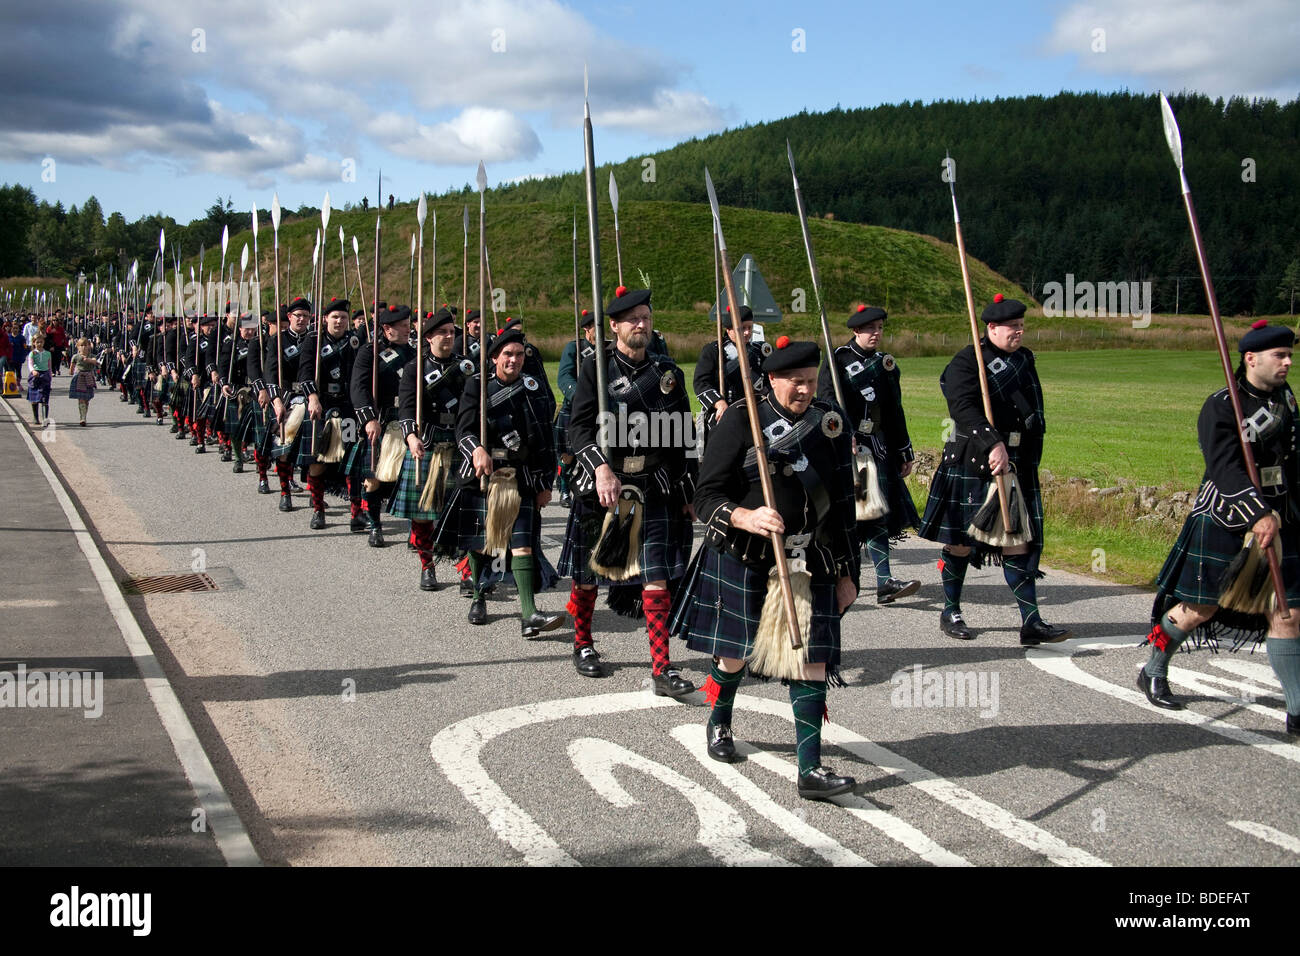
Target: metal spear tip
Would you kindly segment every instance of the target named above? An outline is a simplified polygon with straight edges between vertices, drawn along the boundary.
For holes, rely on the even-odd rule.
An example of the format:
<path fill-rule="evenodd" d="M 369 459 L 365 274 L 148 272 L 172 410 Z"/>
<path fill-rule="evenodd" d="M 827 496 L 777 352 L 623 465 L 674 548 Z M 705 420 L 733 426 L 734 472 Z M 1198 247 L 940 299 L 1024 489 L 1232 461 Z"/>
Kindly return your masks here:
<path fill-rule="evenodd" d="M 162 255 L 165 251 L 165 230 L 160 228 L 159 245 L 159 254 Z"/>
<path fill-rule="evenodd" d="M 229 239 L 229 230 L 228 225 L 223 227 L 223 232 L 221 241 L 223 258 L 225 257 L 227 251 Z"/>
<path fill-rule="evenodd" d="M 258 211 L 255 202 L 252 207 L 251 219 L 252 229 L 255 239 L 259 230 Z"/>
<path fill-rule="evenodd" d="M 463 227 L 467 242 L 469 227 L 469 218 L 468 207 L 467 204 L 463 207 Z"/>
<path fill-rule="evenodd" d="M 413 258 L 416 250 L 416 241 L 417 243 L 416 235 L 412 232 L 411 239 L 411 248 L 410 253 Z"/>
<path fill-rule="evenodd" d="M 352 244 L 354 251 L 354 255 L 359 256 L 359 246 L 358 241 L 355 235 L 352 238 Z"/>
<path fill-rule="evenodd" d="M 1182 171 L 1184 166 L 1183 162 L 1181 138 L 1177 122 L 1171 107 L 1162 91 L 1159 95 L 1162 117 L 1165 138 L 1178 169 Z"/>
<path fill-rule="evenodd" d="M 327 229 L 331 212 L 329 191 L 327 191 L 324 197 L 321 212 L 322 229 Z"/>
<path fill-rule="evenodd" d="M 241 272 L 245 270 L 247 266 L 249 257 L 249 251 L 247 243 L 245 243 L 242 250 L 241 257 Z"/>
<path fill-rule="evenodd" d="M 271 219 L 274 231 L 278 232 L 281 220 L 281 207 L 278 198 L 278 193 L 273 193 L 273 197 L 270 211 L 271 215 Z"/>
<path fill-rule="evenodd" d="M 477 168 L 476 180 L 480 193 L 484 192 L 487 186 L 487 176 L 484 162 L 481 160 Z"/>
<path fill-rule="evenodd" d="M 419 224 L 422 228 L 426 220 L 428 211 L 427 206 L 427 202 L 425 194 L 421 193 L 417 208 L 417 219 Z"/>
<path fill-rule="evenodd" d="M 619 200 L 618 188 L 616 182 L 613 170 L 611 169 L 609 177 L 609 193 L 611 202 L 615 215 L 617 216 Z"/>
<path fill-rule="evenodd" d="M 340 224 L 339 229 L 339 239 L 341 247 L 345 245 L 345 235 L 343 227 Z"/>

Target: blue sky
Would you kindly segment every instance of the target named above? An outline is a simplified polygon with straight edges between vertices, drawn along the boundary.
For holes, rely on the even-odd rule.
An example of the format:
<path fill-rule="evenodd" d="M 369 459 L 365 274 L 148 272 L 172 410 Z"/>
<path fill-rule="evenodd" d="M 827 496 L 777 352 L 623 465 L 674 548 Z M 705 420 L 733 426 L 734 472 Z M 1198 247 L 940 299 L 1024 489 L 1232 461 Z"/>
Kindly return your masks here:
<path fill-rule="evenodd" d="M 385 189 L 403 199 L 471 182 L 479 158 L 486 159 L 490 182 L 577 169 L 581 164 L 582 64 L 590 62 L 598 161 L 616 161 L 667 147 L 683 139 L 800 112 L 916 100 L 987 98 L 1075 90 L 1196 90 L 1218 96 L 1272 96 L 1286 101 L 1300 95 L 1300 5 L 1288 0 L 1104 0 L 975 4 L 942 2 L 920 4 L 776 2 L 563 3 L 558 0 L 481 0 L 414 4 L 400 0 L 285 2 L 269 13 L 263 0 L 229 0 L 219 5 L 156 0 L 49 0 L 33 8 L 0 12 L 0 181 L 25 183 L 45 199 L 79 204 L 90 194 L 130 219 L 159 210 L 188 222 L 220 196 L 230 196 L 237 208 L 266 208 L 275 189 L 284 206 L 317 205 L 328 188 L 334 206 L 375 196 L 377 171 L 384 169 Z"/>

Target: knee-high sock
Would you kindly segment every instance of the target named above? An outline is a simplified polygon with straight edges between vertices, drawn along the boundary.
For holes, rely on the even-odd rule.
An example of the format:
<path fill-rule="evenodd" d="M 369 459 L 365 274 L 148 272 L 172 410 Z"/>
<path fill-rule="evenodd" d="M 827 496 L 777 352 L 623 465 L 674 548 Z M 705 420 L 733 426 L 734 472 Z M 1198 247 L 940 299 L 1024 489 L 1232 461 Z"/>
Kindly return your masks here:
<path fill-rule="evenodd" d="M 1291 715 L 1300 715 L 1300 639 L 1289 639 L 1269 637 L 1266 641 L 1266 647 L 1270 663 L 1283 688 L 1287 713 Z"/>
<path fill-rule="evenodd" d="M 962 589 L 969 562 L 969 555 L 961 556 L 956 555 L 945 549 L 941 553 L 940 565 L 941 577 L 944 593 L 946 611 L 960 611 L 960 602 Z"/>
<path fill-rule="evenodd" d="M 645 589 L 642 593 L 643 607 L 645 616 L 652 663 L 652 673 L 657 676 L 663 673 L 670 665 L 669 636 L 669 614 L 671 606 L 671 597 L 667 590 L 653 590 Z"/>
<path fill-rule="evenodd" d="M 365 492 L 366 512 L 371 529 L 381 527 L 381 515 L 383 504 L 384 492 L 382 487 L 374 490 Z"/>
<path fill-rule="evenodd" d="M 1167 678 L 1169 662 L 1187 636 L 1187 632 L 1175 625 L 1168 611 L 1153 628 L 1146 640 L 1151 644 L 1151 653 L 1145 668 L 1146 676 L 1156 678 Z"/>
<path fill-rule="evenodd" d="M 570 597 L 565 609 L 574 619 L 574 633 L 575 647 L 593 646 L 591 625 L 593 612 L 598 593 L 597 589 L 584 590 L 575 584 L 572 587 Z"/>
<path fill-rule="evenodd" d="M 789 684 L 789 693 L 795 723 L 798 767 L 801 776 L 821 765 L 820 745 L 821 741 L 821 726 L 825 717 L 826 681 L 815 681 L 791 680 Z"/>
<path fill-rule="evenodd" d="M 432 550 L 433 538 L 433 522 L 421 521 L 412 521 L 411 526 L 411 538 L 417 552 L 423 570 L 428 568 L 433 562 Z"/>
<path fill-rule="evenodd" d="M 1041 619 L 1036 599 L 1036 579 L 1029 567 L 1029 556 L 1025 554 L 1003 555 L 1003 570 L 1005 579 L 1017 601 L 1023 624 L 1031 624 Z"/>
<path fill-rule="evenodd" d="M 712 664 L 709 676 L 703 689 L 706 700 L 710 702 L 712 707 L 707 723 L 710 726 L 729 726 L 731 722 L 734 700 L 744 673 L 744 667 L 733 673 L 724 672 L 721 668 L 719 662 L 715 659 Z"/>
<path fill-rule="evenodd" d="M 290 484 L 292 473 L 291 467 L 287 461 L 277 459 L 275 464 L 277 475 L 280 485 L 282 495 L 288 495 L 291 493 Z"/>
<path fill-rule="evenodd" d="M 84 399 L 78 399 L 78 407 L 80 420 L 84 421 L 86 417 L 89 403 Z"/>
<path fill-rule="evenodd" d="M 526 618 L 536 613 L 533 582 L 534 557 L 531 553 L 526 555 L 512 555 L 510 559 L 513 574 L 518 592 L 521 611 L 521 615 Z"/>
<path fill-rule="evenodd" d="M 362 499 L 359 497 L 350 497 L 350 518 L 356 518 L 360 516 L 362 510 L 361 505 Z M 351 493 L 351 484 L 349 481 L 349 490 Z"/>
<path fill-rule="evenodd" d="M 266 457 L 259 448 L 254 450 L 254 455 L 259 481 L 267 480 L 268 464 Z"/>
<path fill-rule="evenodd" d="M 473 599 L 478 600 L 482 597 L 481 584 L 481 571 L 487 560 L 486 556 L 477 552 L 469 551 L 468 556 L 468 563 L 470 574 L 470 580 L 473 590 Z"/>
<path fill-rule="evenodd" d="M 319 475 L 312 475 L 309 473 L 307 477 L 307 485 L 310 496 L 311 506 L 314 511 L 325 511 L 324 492 L 324 485 L 323 476 Z"/>
<path fill-rule="evenodd" d="M 868 555 L 874 565 L 878 587 L 884 584 L 891 576 L 889 556 L 889 539 L 888 530 L 886 526 L 873 524 L 868 526 L 867 532 L 864 539 Z"/>

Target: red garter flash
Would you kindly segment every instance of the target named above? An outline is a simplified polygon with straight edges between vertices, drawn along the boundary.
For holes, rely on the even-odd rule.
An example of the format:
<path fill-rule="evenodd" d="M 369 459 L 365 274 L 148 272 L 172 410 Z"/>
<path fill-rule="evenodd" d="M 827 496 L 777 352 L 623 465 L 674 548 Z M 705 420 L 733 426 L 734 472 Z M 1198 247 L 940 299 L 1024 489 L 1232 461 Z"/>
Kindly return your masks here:
<path fill-rule="evenodd" d="M 721 690 L 721 686 L 716 682 L 710 674 L 707 678 L 704 685 L 701 689 L 706 701 L 711 708 L 716 705 L 717 700 Z"/>
<path fill-rule="evenodd" d="M 1161 652 L 1166 652 L 1168 647 L 1169 637 L 1164 631 L 1160 623 L 1157 623 L 1147 637 L 1146 642 L 1153 645 Z"/>

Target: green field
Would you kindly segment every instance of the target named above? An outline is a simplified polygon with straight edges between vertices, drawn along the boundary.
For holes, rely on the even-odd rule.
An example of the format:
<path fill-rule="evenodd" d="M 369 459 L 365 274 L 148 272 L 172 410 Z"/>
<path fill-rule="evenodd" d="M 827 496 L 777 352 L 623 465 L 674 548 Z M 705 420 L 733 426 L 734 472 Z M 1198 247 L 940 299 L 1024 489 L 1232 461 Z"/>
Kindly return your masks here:
<path fill-rule="evenodd" d="M 1216 353 L 1160 350 L 1109 350 L 1035 353 L 1045 395 L 1047 431 L 1043 468 L 1055 478 L 1047 493 L 1044 565 L 1088 572 L 1098 566 L 1096 548 L 1105 551 L 1105 579 L 1144 586 L 1152 582 L 1177 533 L 1177 526 L 1165 521 L 1137 524 L 1132 493 L 1104 500 L 1063 484 L 1070 477 L 1084 478 L 1088 485 L 1115 486 L 1121 478 L 1135 485 L 1155 486 L 1164 493 L 1197 490 L 1204 467 L 1196 442 L 1196 418 L 1206 397 L 1223 385 L 1221 368 Z M 919 357 L 900 362 L 905 409 L 914 447 L 937 457 L 947 410 L 937 383 L 948 358 Z M 920 511 L 924 509 L 926 489 L 913 479 L 909 484 Z M 554 386 L 559 364 L 547 363 Z M 689 381 L 695 365 L 681 364 Z"/>

